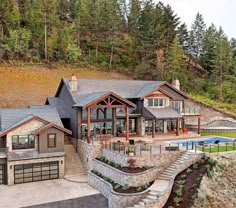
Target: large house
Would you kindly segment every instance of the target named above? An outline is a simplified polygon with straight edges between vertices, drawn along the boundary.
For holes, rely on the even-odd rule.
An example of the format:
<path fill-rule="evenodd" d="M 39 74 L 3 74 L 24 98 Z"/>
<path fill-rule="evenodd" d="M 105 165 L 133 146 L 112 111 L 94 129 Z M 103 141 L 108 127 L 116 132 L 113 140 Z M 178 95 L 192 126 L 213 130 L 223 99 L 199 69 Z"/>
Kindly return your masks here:
<path fill-rule="evenodd" d="M 0 184 L 6 184 L 10 185 L 15 184 L 61 178 L 64 176 L 65 159 L 65 151 L 64 146 L 65 138 L 65 134 L 73 135 L 75 139 L 86 139 L 89 144 L 93 138 L 124 137 L 147 136 L 149 135 L 158 139 L 158 135 L 163 134 L 174 134 L 178 135 L 185 130 L 185 120 L 189 118 L 198 118 L 198 133 L 200 133 L 200 118 L 199 111 L 185 110 L 184 104 L 188 96 L 180 90 L 180 83 L 176 79 L 171 85 L 167 82 L 157 81 L 112 80 L 77 79 L 74 75 L 69 79 L 62 79 L 56 93 L 55 97 L 48 97 L 46 101 L 46 105 L 36 106 L 30 106 L 24 109 L 0 109 Z"/>
<path fill-rule="evenodd" d="M 48 97 L 46 101 L 46 105 L 55 106 L 65 127 L 71 129 L 74 137 L 78 139 L 86 138 L 90 142 L 92 138 L 104 135 L 125 136 L 127 140 L 132 135 L 141 136 L 152 135 L 153 138 L 160 134 L 174 133 L 179 136 L 180 130 L 186 130 L 184 121 L 189 118 L 198 118 L 198 133 L 200 133 L 200 116 L 199 112 L 184 108 L 185 100 L 189 98 L 185 93 L 180 90 L 180 84 L 178 80 L 174 80 L 172 85 L 165 81 L 147 81 L 125 80 L 111 80 L 89 79 L 78 79 L 73 74 L 70 79 L 65 78 L 61 80 L 59 87 L 56 93 L 55 97 Z"/>
<path fill-rule="evenodd" d="M 56 109 L 50 106 L 33 106 L 23 109 L 0 109 L 0 184 L 6 184 L 10 185 L 29 182 L 46 180 L 60 178 L 64 176 L 64 159 L 65 155 L 64 150 L 64 134 L 71 134 L 71 131 L 64 128 L 60 118 Z"/>

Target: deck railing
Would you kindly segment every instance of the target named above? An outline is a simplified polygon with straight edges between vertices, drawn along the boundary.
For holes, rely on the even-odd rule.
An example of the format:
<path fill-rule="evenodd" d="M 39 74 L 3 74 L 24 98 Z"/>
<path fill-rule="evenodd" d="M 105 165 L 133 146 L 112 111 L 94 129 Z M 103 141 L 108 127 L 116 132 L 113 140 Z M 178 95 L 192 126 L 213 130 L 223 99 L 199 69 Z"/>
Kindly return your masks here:
<path fill-rule="evenodd" d="M 231 151 L 236 151 L 236 141 L 235 141 L 224 143 L 215 144 L 201 143 L 202 142 L 196 143 L 192 141 L 191 142 L 179 143 L 164 143 L 159 145 L 146 143 L 141 144 L 137 142 L 133 145 L 127 144 L 125 144 L 121 142 L 106 142 L 102 143 L 102 147 L 116 152 L 121 154 L 133 156 L 150 155 L 154 155 L 164 153 L 180 151 L 191 150 L 196 153 L 199 151 L 207 153 L 213 153 Z"/>
<path fill-rule="evenodd" d="M 200 108 L 183 108 L 181 112 L 179 112 L 183 115 L 200 115 Z"/>

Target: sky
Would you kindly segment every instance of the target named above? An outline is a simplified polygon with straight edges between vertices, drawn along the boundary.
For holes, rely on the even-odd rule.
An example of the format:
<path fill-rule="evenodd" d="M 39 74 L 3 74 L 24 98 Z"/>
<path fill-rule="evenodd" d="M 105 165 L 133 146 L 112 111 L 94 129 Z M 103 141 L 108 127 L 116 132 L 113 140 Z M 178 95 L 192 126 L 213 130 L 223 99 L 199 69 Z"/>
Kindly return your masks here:
<path fill-rule="evenodd" d="M 229 38 L 233 38 L 232 37 L 236 38 L 236 0 L 162 0 L 162 2 L 166 4 L 170 4 L 172 8 L 175 12 L 181 18 L 181 22 L 185 22 L 188 26 L 189 30 L 194 20 L 196 15 L 198 12 L 203 15 L 205 23 L 206 23 L 208 27 L 213 22 L 217 27 L 222 26 L 225 33 Z M 158 2 L 158 0 L 153 1 Z"/>

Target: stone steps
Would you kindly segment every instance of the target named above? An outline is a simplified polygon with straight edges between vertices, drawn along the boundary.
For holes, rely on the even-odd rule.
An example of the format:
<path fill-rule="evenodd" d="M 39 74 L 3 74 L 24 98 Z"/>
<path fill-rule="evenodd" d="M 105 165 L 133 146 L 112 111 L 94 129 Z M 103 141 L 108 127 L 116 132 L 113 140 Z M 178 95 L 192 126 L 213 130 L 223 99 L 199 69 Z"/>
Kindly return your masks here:
<path fill-rule="evenodd" d="M 81 175 L 82 176 L 87 175 L 87 172 L 85 168 L 84 168 L 82 163 L 77 153 L 76 152 L 74 145 L 70 144 L 65 144 L 64 147 L 64 151 L 66 152 L 65 163 L 65 176 L 77 175 Z"/>

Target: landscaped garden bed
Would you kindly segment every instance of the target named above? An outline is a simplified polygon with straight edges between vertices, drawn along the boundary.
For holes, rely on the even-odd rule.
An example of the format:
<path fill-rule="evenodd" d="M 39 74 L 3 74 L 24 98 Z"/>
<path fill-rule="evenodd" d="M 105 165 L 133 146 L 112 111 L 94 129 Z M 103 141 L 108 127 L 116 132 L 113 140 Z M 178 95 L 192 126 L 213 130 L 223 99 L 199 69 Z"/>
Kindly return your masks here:
<path fill-rule="evenodd" d="M 121 185 L 117 183 L 116 183 L 111 179 L 110 178 L 103 175 L 97 171 L 93 170 L 91 170 L 92 173 L 103 179 L 108 182 L 112 185 L 114 191 L 120 193 L 137 193 L 142 192 L 148 189 L 154 182 L 155 181 L 153 181 L 149 183 L 143 184 L 142 186 L 136 187 L 131 187 L 127 184 L 123 185 Z"/>
<path fill-rule="evenodd" d="M 132 159 L 128 160 L 129 166 L 127 167 L 122 167 L 120 164 L 113 161 L 108 160 L 106 157 L 102 156 L 99 158 L 95 158 L 98 160 L 119 170 L 126 173 L 140 173 L 152 168 L 154 168 L 150 166 L 136 167 L 136 160 Z"/>
<path fill-rule="evenodd" d="M 203 160 L 195 164 L 194 164 L 187 169 L 178 174 L 175 180 L 170 197 L 164 207 L 165 208 L 176 208 L 174 207 L 184 208 L 191 207 L 193 204 L 196 197 L 197 197 L 198 189 L 200 186 L 201 181 L 203 176 L 206 174 L 210 177 L 211 176 L 211 172 L 212 166 L 216 163 L 211 159 L 207 160 L 209 161 Z"/>

